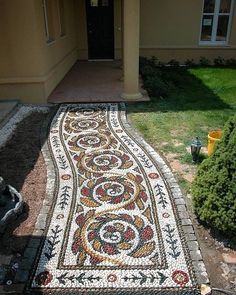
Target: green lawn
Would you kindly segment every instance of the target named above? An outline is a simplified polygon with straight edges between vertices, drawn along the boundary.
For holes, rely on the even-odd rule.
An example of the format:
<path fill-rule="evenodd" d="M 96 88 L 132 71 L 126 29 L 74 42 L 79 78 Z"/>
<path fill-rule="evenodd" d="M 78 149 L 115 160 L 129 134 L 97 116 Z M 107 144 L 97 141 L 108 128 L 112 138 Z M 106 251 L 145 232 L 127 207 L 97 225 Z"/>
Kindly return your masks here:
<path fill-rule="evenodd" d="M 173 85 L 167 98 L 152 98 L 152 102 L 128 104 L 128 116 L 134 126 L 142 133 L 144 137 L 152 146 L 165 155 L 169 153 L 176 154 L 176 158 L 182 163 L 191 165 L 191 157 L 189 153 L 186 149 L 190 144 L 193 137 L 199 136 L 202 141 L 203 146 L 207 147 L 207 135 L 209 131 L 216 129 L 221 129 L 228 118 L 236 112 L 236 69 L 224 68 L 195 68 L 191 69 L 169 70 L 170 81 L 172 78 L 171 74 L 174 72 Z"/>

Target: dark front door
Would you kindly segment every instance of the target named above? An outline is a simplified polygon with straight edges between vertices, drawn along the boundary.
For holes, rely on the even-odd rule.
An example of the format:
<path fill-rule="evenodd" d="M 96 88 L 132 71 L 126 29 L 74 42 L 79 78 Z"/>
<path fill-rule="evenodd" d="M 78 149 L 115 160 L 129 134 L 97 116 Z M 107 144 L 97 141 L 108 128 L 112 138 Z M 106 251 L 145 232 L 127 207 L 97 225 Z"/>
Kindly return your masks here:
<path fill-rule="evenodd" d="M 88 51 L 89 59 L 114 59 L 114 19 L 113 4 L 113 0 L 86 0 L 87 23 L 88 41 Z"/>

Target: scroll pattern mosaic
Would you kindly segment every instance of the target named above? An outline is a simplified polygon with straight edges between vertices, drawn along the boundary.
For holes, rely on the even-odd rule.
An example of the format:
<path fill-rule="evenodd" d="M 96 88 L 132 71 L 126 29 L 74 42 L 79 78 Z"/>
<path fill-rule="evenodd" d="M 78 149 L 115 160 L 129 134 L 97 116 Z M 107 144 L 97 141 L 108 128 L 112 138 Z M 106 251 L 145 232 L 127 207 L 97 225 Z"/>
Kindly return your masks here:
<path fill-rule="evenodd" d="M 92 104 L 88 105 L 62 105 L 53 119 L 50 130 L 49 143 L 50 149 L 56 170 L 56 187 L 51 217 L 47 229 L 46 238 L 40 250 L 31 285 L 33 289 L 93 291 L 101 292 L 106 290 L 117 291 L 176 291 L 182 290 L 186 292 L 195 293 L 197 289 L 188 252 L 172 197 L 157 165 L 148 154 L 124 128 L 120 115 L 119 104 Z"/>

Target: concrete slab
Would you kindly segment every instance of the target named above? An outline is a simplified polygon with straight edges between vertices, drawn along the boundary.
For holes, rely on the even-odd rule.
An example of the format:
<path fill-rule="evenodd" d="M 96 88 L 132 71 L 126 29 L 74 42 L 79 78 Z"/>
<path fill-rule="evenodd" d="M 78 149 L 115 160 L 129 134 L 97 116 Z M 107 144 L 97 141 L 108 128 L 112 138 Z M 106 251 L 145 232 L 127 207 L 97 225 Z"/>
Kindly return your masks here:
<path fill-rule="evenodd" d="M 123 80 L 122 76 L 123 74 L 120 61 L 113 61 L 91 62 L 85 61 L 83 62 L 77 62 L 66 75 L 62 81 L 58 85 L 48 98 L 48 102 L 53 103 L 71 103 L 86 102 L 90 103 L 97 102 L 120 102 L 126 100 L 120 97 L 123 90 Z M 133 101 L 148 101 L 150 100 L 146 92 L 140 87 L 140 91 L 143 95 L 143 97 Z M 140 81 L 140 85 L 142 85 L 142 81 Z"/>

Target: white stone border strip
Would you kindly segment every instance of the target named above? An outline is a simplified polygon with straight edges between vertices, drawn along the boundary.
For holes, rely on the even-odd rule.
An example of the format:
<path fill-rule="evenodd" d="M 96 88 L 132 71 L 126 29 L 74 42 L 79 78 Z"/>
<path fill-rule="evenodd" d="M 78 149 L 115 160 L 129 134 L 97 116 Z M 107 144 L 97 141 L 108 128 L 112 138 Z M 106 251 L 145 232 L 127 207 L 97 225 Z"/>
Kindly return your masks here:
<path fill-rule="evenodd" d="M 201 253 L 200 249 L 194 230 L 191 219 L 190 219 L 185 200 L 178 184 L 171 170 L 165 162 L 160 156 L 142 137 L 139 132 L 135 130 L 129 122 L 126 111 L 125 103 L 121 103 L 121 119 L 124 126 L 126 130 L 130 132 L 135 138 L 140 145 L 142 147 L 148 152 L 152 159 L 156 162 L 162 173 L 167 184 L 172 194 L 181 222 L 182 228 L 184 232 L 192 261 L 198 283 L 200 285 L 205 284 L 209 284 L 209 279 Z"/>
<path fill-rule="evenodd" d="M 36 105 L 38 106 L 32 105 L 20 105 L 16 107 L 16 111 L 3 126 L 0 130 L 0 148 L 4 147 L 4 146 L 11 137 L 16 129 L 18 124 L 25 118 L 31 114 L 35 112 L 41 112 L 45 113 L 49 112 L 50 109 L 48 105 Z M 0 126 L 1 127 L 2 123 Z"/>

